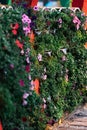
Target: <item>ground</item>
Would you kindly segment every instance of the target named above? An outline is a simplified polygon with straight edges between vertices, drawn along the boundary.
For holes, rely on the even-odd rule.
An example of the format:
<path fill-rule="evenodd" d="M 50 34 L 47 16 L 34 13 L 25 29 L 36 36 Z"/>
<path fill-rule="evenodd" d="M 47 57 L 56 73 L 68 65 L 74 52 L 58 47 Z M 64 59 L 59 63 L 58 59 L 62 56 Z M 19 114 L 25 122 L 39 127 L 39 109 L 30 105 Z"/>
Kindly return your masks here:
<path fill-rule="evenodd" d="M 87 104 L 83 105 L 85 106 L 79 106 L 78 109 L 77 107 L 75 111 L 71 113 L 68 117 L 66 117 L 62 123 L 60 125 L 56 124 L 54 126 L 52 129 L 53 130 L 87 130 Z"/>

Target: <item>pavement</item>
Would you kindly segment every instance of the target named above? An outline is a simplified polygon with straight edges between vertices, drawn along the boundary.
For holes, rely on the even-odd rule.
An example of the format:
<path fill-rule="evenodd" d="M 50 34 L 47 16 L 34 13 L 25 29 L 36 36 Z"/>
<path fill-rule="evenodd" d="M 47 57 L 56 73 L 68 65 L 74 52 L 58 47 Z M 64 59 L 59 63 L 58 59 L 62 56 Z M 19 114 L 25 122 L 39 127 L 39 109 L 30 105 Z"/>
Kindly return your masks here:
<path fill-rule="evenodd" d="M 87 130 L 87 104 L 83 105 L 85 106 L 80 106 L 77 108 L 75 109 L 77 110 L 73 111 L 70 115 L 67 115 L 69 116 L 65 118 L 63 122 L 59 125 L 58 124 L 58 123 L 53 126 L 52 130 Z"/>

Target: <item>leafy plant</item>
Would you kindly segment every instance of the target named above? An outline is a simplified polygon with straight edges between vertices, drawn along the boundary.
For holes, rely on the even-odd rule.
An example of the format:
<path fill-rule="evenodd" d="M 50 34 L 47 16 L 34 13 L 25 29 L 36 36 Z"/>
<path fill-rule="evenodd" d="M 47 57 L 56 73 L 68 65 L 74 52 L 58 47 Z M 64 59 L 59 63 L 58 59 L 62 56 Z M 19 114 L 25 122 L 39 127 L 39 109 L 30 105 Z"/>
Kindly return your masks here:
<path fill-rule="evenodd" d="M 0 62 L 0 118 L 3 124 L 4 130 L 41 130 L 45 129 L 47 123 L 52 125 L 59 120 L 62 116 L 65 111 L 71 111 L 79 104 L 84 102 L 86 98 L 87 94 L 87 72 L 86 74 L 87 66 L 87 36 L 86 17 L 81 11 L 77 10 L 72 10 L 67 8 L 65 9 L 40 9 L 37 7 L 27 9 L 16 5 L 12 5 L 14 6 L 8 8 L 2 7 L 0 9 Z"/>

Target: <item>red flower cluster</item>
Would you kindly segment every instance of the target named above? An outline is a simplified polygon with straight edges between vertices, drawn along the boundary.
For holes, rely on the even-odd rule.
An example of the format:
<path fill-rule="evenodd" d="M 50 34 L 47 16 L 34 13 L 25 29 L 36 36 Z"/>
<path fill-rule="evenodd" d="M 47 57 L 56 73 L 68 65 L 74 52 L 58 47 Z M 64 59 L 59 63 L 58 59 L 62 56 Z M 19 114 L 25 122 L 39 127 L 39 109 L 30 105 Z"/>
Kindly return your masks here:
<path fill-rule="evenodd" d="M 19 27 L 19 24 L 17 23 L 13 24 L 11 24 L 12 31 L 13 35 L 17 35 L 17 31 Z"/>

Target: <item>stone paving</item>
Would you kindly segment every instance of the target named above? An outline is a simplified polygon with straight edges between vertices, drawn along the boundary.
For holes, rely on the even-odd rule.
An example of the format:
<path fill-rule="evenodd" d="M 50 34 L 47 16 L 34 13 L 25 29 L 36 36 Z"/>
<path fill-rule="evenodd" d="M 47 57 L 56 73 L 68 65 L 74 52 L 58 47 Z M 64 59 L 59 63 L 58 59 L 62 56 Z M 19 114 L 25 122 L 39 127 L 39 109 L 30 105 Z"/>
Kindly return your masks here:
<path fill-rule="evenodd" d="M 52 130 L 87 130 L 87 103 L 85 106 L 81 107 L 79 107 L 65 119 L 62 124 L 59 125 L 55 125 Z"/>

